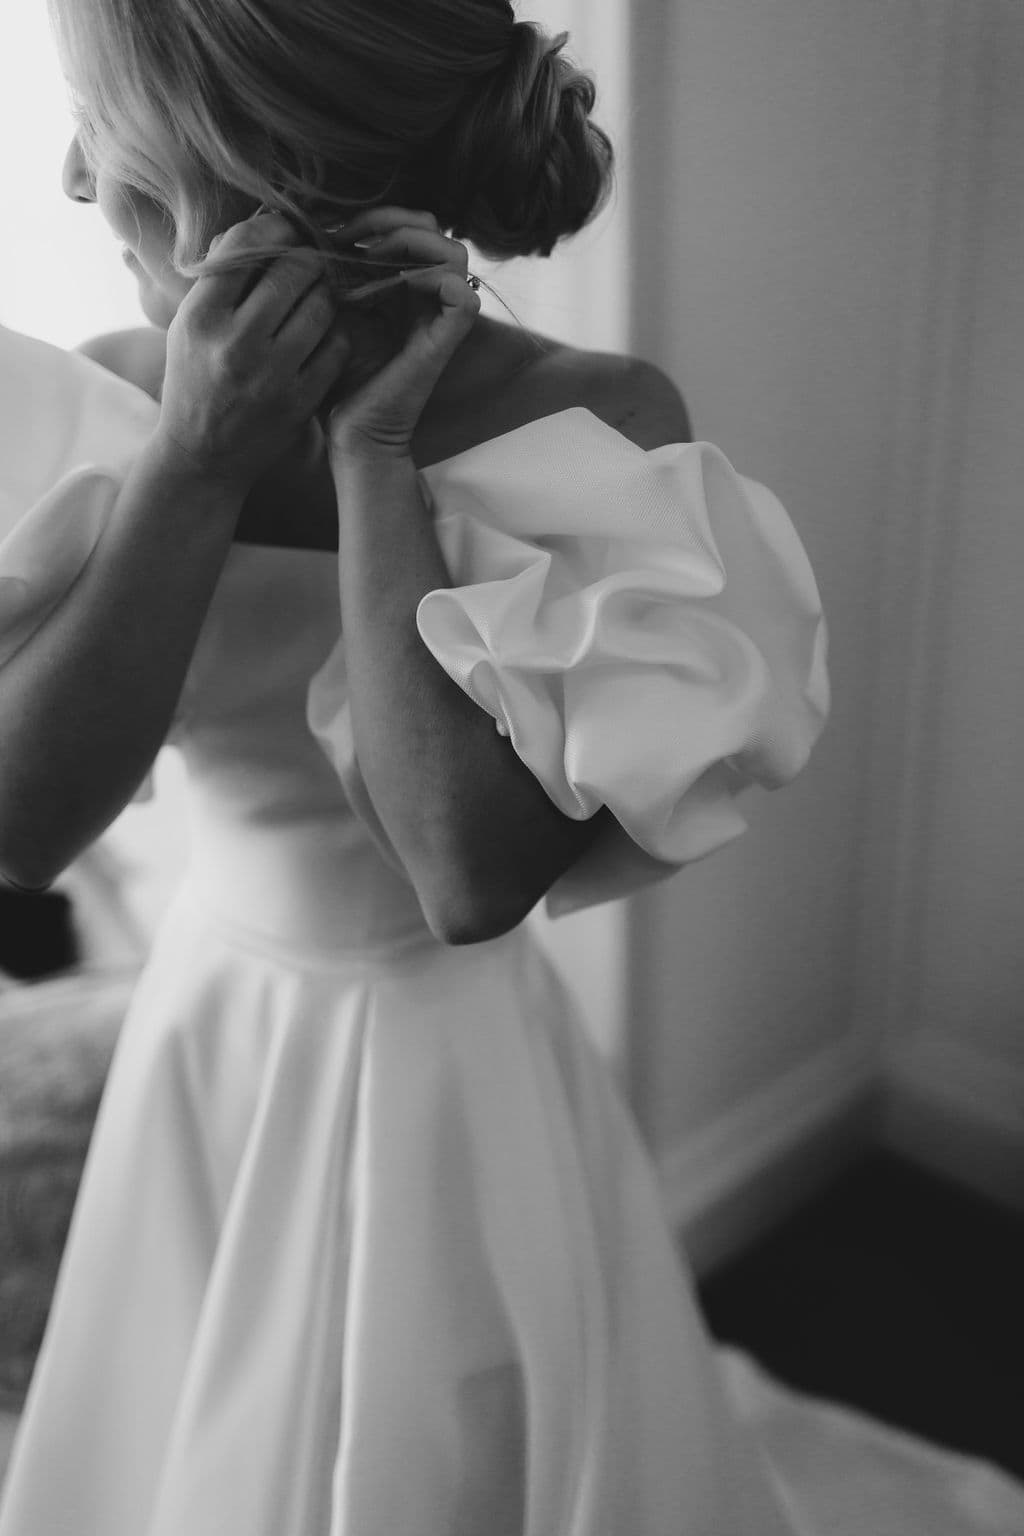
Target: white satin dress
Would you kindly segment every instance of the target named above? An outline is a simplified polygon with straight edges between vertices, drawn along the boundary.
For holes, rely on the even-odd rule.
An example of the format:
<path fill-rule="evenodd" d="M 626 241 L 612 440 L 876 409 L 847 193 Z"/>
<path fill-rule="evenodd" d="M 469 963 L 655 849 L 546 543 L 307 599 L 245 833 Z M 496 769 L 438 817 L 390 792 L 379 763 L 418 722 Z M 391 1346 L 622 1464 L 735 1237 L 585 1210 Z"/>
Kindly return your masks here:
<path fill-rule="evenodd" d="M 628 1117 L 554 973 L 524 929 L 487 943 L 450 949 L 433 940 L 360 778 L 350 733 L 335 554 L 238 545 L 231 551 L 198 642 L 171 731 L 190 775 L 191 866 L 164 922 L 123 1028 L 96 1127 L 47 1331 L 0 1507 L 0 1536 L 788 1536 L 811 1529 L 735 1405 L 660 1211 L 651 1170 Z M 417 618 L 424 645 L 482 708 L 568 816 L 611 806 L 617 829 L 552 889 L 554 912 L 608 898 L 718 848 L 743 829 L 736 791 L 788 781 L 804 764 L 828 711 L 824 629 L 814 576 L 781 504 L 706 443 L 642 451 L 583 409 L 570 409 L 479 446 L 422 473 L 454 586 L 424 596 Z M 75 579 L 101 535 L 125 467 L 154 424 L 153 402 L 85 360 L 4 331 L 0 579 L 0 664 L 25 641 Z"/>

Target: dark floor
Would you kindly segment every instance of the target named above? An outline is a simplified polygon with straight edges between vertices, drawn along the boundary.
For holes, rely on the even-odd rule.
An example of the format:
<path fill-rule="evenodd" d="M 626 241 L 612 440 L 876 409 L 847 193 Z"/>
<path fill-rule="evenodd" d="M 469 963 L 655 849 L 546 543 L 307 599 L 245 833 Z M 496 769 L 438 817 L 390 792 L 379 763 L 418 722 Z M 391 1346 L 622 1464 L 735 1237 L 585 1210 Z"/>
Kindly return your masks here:
<path fill-rule="evenodd" d="M 942 1445 L 982 1456 L 1024 1479 L 1024 1220 L 886 1154 L 870 1156 L 747 1254 L 710 1277 L 699 1290 L 712 1333 L 749 1351 L 776 1377 L 807 1392 L 845 1402 Z"/>

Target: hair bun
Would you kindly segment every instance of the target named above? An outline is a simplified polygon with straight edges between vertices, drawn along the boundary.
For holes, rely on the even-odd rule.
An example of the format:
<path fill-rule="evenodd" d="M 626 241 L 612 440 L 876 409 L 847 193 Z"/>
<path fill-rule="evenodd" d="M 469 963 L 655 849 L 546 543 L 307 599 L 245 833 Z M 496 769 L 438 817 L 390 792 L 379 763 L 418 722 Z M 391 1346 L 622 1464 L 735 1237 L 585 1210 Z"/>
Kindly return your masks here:
<path fill-rule="evenodd" d="M 435 211 L 440 223 L 458 238 L 471 240 L 484 255 L 499 259 L 536 254 L 549 256 L 558 240 L 583 228 L 604 207 L 612 186 L 613 148 L 606 134 L 589 120 L 597 96 L 593 80 L 561 53 L 569 33 L 551 37 L 531 22 L 515 22 L 505 63 L 476 86 L 435 149 L 437 167 L 444 180 Z"/>

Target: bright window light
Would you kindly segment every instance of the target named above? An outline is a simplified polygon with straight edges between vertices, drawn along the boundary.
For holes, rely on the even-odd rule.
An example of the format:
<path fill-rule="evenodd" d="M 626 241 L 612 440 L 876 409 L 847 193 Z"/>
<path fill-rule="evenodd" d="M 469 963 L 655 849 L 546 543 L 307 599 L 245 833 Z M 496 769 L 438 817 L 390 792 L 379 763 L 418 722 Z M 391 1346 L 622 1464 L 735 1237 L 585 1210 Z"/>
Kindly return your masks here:
<path fill-rule="evenodd" d="M 0 27 L 0 143 L 3 147 L 4 207 L 0 245 L 0 323 L 63 346 L 73 346 L 92 334 L 144 323 L 132 277 L 122 263 L 119 246 L 96 208 L 74 204 L 63 195 L 60 172 L 73 128 L 66 87 L 48 25 L 46 4 L 34 0 L 17 6 L 17 21 L 8 13 Z"/>

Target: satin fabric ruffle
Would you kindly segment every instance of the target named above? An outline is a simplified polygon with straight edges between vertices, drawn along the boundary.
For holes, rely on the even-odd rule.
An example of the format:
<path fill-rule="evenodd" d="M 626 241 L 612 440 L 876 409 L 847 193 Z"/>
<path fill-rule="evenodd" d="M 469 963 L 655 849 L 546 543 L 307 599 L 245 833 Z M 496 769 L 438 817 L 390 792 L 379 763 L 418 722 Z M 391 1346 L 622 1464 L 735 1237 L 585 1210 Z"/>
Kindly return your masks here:
<path fill-rule="evenodd" d="M 424 643 L 447 673 L 490 716 L 563 814 L 583 820 L 607 806 L 616 822 L 551 890 L 546 904 L 553 915 L 621 895 L 727 844 L 747 827 L 735 797 L 752 783 L 776 789 L 803 768 L 828 714 L 827 636 L 817 585 L 801 543 L 782 505 L 766 487 L 737 473 L 719 448 L 703 442 L 644 451 L 580 407 L 529 424 L 421 472 L 453 586 L 424 595 L 416 619 Z M 343 643 L 310 683 L 309 724 L 388 857 L 394 857 L 362 786 L 351 733 Z"/>

